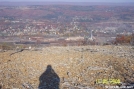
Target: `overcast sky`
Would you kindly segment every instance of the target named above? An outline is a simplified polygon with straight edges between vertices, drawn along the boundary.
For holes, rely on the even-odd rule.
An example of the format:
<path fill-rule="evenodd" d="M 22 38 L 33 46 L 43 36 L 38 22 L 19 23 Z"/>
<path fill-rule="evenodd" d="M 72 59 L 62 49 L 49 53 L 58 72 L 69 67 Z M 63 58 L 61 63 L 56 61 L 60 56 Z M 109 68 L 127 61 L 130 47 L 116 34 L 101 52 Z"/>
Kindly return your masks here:
<path fill-rule="evenodd" d="M 35 2 L 43 1 L 56 2 L 134 2 L 134 0 L 0 0 L 1 1 L 10 1 L 10 2 L 14 1 L 12 2 L 16 1 L 14 2 L 18 1 L 16 2 L 25 1 L 33 2 L 37 1 Z"/>

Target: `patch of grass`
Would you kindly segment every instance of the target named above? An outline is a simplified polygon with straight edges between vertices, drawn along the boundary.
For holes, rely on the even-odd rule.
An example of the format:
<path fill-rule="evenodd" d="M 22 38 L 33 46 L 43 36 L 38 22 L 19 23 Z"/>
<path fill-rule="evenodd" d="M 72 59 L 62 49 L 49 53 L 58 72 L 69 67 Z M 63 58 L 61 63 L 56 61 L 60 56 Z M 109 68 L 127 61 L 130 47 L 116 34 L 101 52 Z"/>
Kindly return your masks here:
<path fill-rule="evenodd" d="M 16 47 L 12 44 L 8 43 L 4 43 L 0 44 L 0 49 L 5 50 L 12 50 Z"/>

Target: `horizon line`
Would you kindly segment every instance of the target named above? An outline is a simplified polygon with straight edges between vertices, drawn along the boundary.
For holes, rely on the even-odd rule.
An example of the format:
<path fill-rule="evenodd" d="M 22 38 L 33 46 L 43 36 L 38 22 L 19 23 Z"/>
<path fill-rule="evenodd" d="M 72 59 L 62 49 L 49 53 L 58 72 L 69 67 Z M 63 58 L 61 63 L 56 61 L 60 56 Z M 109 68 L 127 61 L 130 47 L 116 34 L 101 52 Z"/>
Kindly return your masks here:
<path fill-rule="evenodd" d="M 115 2 L 109 1 L 111 2 L 107 1 L 103 2 L 99 2 L 95 1 L 97 2 L 93 1 L 0 1 L 1 2 L 55 2 L 53 3 L 58 2 L 62 2 L 73 3 L 71 2 L 76 3 L 134 3 L 134 1 L 130 2 L 124 1 L 126 2 Z"/>

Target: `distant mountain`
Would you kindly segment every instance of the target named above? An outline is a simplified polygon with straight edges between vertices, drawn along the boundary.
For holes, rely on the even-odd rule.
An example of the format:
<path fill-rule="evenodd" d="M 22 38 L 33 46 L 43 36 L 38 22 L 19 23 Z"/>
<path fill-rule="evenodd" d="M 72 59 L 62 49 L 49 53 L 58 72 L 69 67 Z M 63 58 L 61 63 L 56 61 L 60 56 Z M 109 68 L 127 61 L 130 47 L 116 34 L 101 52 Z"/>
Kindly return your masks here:
<path fill-rule="evenodd" d="M 102 2 L 98 3 L 100 2 L 18 2 L 4 1 L 0 1 L 0 6 L 21 6 L 34 5 L 85 5 L 83 6 L 87 5 L 85 6 L 90 5 L 109 5 L 122 6 L 128 6 L 126 5 L 130 6 L 134 6 L 134 3 L 114 3 Z"/>

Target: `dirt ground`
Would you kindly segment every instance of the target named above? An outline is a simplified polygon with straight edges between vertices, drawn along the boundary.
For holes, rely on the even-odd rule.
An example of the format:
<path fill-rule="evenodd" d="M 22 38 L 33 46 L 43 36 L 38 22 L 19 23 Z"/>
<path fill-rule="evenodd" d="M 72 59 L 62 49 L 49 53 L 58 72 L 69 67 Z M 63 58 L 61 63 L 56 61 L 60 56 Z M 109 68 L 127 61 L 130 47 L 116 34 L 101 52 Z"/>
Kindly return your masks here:
<path fill-rule="evenodd" d="M 52 78 L 53 74 L 56 74 L 53 76 L 57 76 L 57 81 L 59 85 L 57 89 L 110 89 L 115 89 L 113 88 L 108 88 L 105 86 L 121 86 L 119 87 L 126 85 L 134 86 L 134 47 L 130 46 L 73 46 L 71 47 L 45 47 L 40 50 L 24 50 L 20 52 L 16 52 L 15 50 L 9 50 L 4 52 L 0 52 L 0 89 L 46 89 L 39 86 L 43 80 L 40 79 L 42 74 L 49 76 L 49 80 L 50 78 L 50 74 Z M 50 70 L 51 71 L 44 73 L 47 69 L 48 65 Z M 121 83 L 114 82 L 111 82 L 111 80 L 117 80 Z M 101 80 L 101 82 L 97 81 Z"/>

